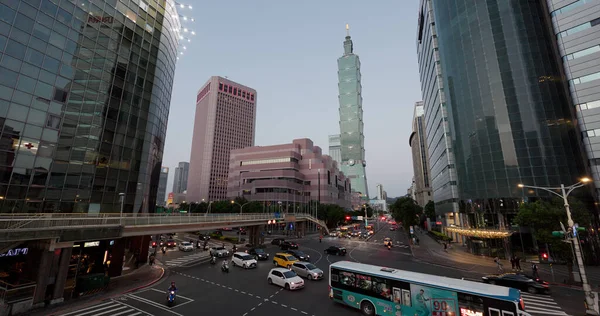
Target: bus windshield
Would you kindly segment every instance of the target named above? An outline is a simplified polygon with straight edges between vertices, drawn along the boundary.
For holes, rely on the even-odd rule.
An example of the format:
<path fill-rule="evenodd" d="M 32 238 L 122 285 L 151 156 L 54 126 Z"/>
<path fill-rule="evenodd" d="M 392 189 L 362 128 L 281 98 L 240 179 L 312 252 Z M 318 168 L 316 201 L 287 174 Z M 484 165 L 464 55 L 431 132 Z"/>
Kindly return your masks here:
<path fill-rule="evenodd" d="M 463 316 L 504 315 L 527 316 L 521 301 L 521 296 L 519 291 L 515 289 L 456 279 L 413 272 L 346 261 L 339 261 L 330 265 L 330 275 L 329 279 L 330 289 L 329 296 L 336 302 L 363 309 L 365 304 L 371 304 L 377 315 L 450 315 Z M 356 302 L 362 302 L 359 306 Z"/>

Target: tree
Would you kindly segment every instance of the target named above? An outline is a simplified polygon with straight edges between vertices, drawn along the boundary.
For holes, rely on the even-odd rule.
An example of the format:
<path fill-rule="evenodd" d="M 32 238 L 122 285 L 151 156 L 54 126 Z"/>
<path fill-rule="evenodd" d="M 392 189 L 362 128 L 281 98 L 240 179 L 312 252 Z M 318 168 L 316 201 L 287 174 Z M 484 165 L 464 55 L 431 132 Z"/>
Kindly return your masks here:
<path fill-rule="evenodd" d="M 402 222 L 403 226 L 407 229 L 411 226 L 419 224 L 419 219 L 423 212 L 423 210 L 412 198 L 408 197 L 401 197 L 396 200 L 391 206 L 392 214 L 394 218 L 397 222 Z"/>
<path fill-rule="evenodd" d="M 435 208 L 435 203 L 431 200 L 425 205 L 424 209 L 424 213 L 426 217 L 433 221 L 434 220 L 436 219 Z"/>
<path fill-rule="evenodd" d="M 560 222 L 567 226 L 567 215 L 563 204 L 563 200 L 559 198 L 555 198 L 549 202 L 540 200 L 532 203 L 527 203 L 521 204 L 519 211 L 514 221 L 517 225 L 531 227 L 534 231 L 534 236 L 539 243 L 549 245 L 552 252 L 553 260 L 566 261 L 570 276 L 572 277 L 572 267 L 573 259 L 571 243 L 565 242 L 563 238 L 553 236 L 552 232 L 561 230 Z M 592 218 L 591 214 L 587 210 L 584 204 L 575 198 L 569 198 L 569 202 L 573 221 L 583 227 L 590 227 Z M 587 232 L 581 232 L 579 235 L 580 239 L 585 239 Z"/>

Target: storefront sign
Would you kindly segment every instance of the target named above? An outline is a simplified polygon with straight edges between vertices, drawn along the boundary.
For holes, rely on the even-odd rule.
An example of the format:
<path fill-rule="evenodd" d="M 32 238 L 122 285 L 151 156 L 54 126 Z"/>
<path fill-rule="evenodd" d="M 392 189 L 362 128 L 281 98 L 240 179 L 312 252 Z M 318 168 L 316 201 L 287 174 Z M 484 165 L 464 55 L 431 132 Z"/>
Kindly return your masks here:
<path fill-rule="evenodd" d="M 12 257 L 22 255 L 26 255 L 28 252 L 28 248 L 14 248 L 16 249 L 11 249 L 9 250 L 5 253 L 0 254 L 0 257 Z"/>
<path fill-rule="evenodd" d="M 469 309 L 463 308 L 461 306 L 460 311 L 460 316 L 483 316 L 483 313 L 478 311 L 474 311 Z"/>
<path fill-rule="evenodd" d="M 84 248 L 91 247 L 99 246 L 100 245 L 100 241 L 96 241 L 92 242 L 88 242 L 84 243 Z"/>

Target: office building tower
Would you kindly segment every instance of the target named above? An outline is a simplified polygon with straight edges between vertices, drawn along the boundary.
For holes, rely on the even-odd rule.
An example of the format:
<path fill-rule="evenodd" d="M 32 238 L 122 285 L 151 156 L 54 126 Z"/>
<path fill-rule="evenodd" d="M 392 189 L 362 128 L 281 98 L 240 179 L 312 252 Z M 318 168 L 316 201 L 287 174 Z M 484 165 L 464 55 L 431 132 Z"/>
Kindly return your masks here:
<path fill-rule="evenodd" d="M 320 147 L 314 145 L 310 139 L 295 139 L 292 143 L 286 144 L 266 146 L 258 146 L 232 150 L 231 155 L 228 186 L 228 199 L 234 199 L 241 196 L 247 200 L 263 202 L 265 207 L 270 205 L 276 207 L 280 202 L 288 212 L 311 209 L 311 203 L 318 202 L 325 204 L 336 204 L 346 209 L 351 207 L 350 182 L 338 168 L 336 164 L 330 156 L 322 154 Z"/>
<path fill-rule="evenodd" d="M 417 50 L 424 113 L 423 118 L 426 128 L 425 138 L 428 151 L 430 186 L 437 216 L 446 225 L 461 225 L 458 201 L 457 177 L 454 165 L 454 156 L 453 147 L 448 120 L 449 113 L 446 109 L 446 97 L 444 93 L 444 85 L 442 77 L 442 69 L 439 65 L 440 61 L 434 17 L 431 0 L 421 0 L 418 19 Z"/>
<path fill-rule="evenodd" d="M 213 76 L 203 86 L 197 94 L 195 119 L 187 189 L 187 200 L 191 202 L 225 200 L 227 196 L 227 183 L 231 150 L 254 146 L 257 95 L 255 90 L 221 77 Z"/>
<path fill-rule="evenodd" d="M 166 196 L 167 181 L 168 181 L 169 168 L 167 167 L 162 167 L 161 170 L 158 187 L 157 196 L 156 200 L 157 200 L 156 204 L 159 206 L 165 206 Z"/>
<path fill-rule="evenodd" d="M 385 200 L 383 186 L 382 184 L 377 184 L 376 188 L 377 194 L 376 199 L 379 200 Z"/>
<path fill-rule="evenodd" d="M 173 193 L 177 194 L 182 193 L 187 190 L 187 186 L 189 169 L 189 163 L 187 162 L 179 162 L 177 167 L 175 168 L 173 188 Z"/>
<path fill-rule="evenodd" d="M 329 135 L 329 156 L 338 164 L 338 168 L 341 167 L 341 159 L 340 138 L 340 134 L 336 134 L 334 135 Z"/>
<path fill-rule="evenodd" d="M 0 67 L 0 127 L 3 153 L 0 162 L 0 212 L 7 213 L 63 212 L 102 213 L 121 212 L 120 193 L 124 193 L 123 212 L 153 212 L 155 208 L 179 37 L 176 32 L 180 25 L 173 1 L 140 5 L 132 3 L 130 8 L 115 2 L 99 0 L 91 9 L 69 1 L 25 1 L 3 1 L 0 5 L 0 53 L 3 57 Z M 145 12 L 166 12 L 159 15 Z"/>
<path fill-rule="evenodd" d="M 432 199 L 431 194 L 429 171 L 429 160 L 426 139 L 424 116 L 423 103 L 424 102 L 420 101 L 415 104 L 413 120 L 413 131 L 409 138 L 409 146 L 411 147 L 415 184 L 414 194 L 417 202 L 420 206 L 424 206 Z"/>
<path fill-rule="evenodd" d="M 179 41 L 179 15 L 174 1 L 60 1 L 0 1 L 0 213 L 47 213 L 58 217 L 59 213 L 77 213 L 80 218 L 96 218 L 99 213 L 151 213 L 155 211 L 162 163 L 163 150 Z M 117 227 L 109 220 L 94 226 L 87 219 L 56 224 L 45 224 L 33 230 L 23 226 L 3 227 L 3 237 L 10 237 L 0 243 L 2 256 L 12 249 L 26 249 L 22 256 L 3 257 L 0 266 L 1 280 L 11 283 L 0 299 L 3 312 L 28 314 L 27 308 L 44 306 L 89 293 L 80 286 L 82 280 L 101 277 L 114 277 L 121 274 L 125 249 L 133 245 L 138 245 L 134 252 L 142 263 L 148 256 L 148 237 L 122 237 L 123 226 Z M 51 227 L 71 227 L 76 224 L 78 229 L 51 230 Z M 85 262 L 90 268 L 76 269 L 73 265 L 82 267 Z"/>
<path fill-rule="evenodd" d="M 359 56 L 353 53 L 353 43 L 349 33 L 349 26 L 346 24 L 347 35 L 344 42 L 344 55 L 338 59 L 338 74 L 340 129 L 341 171 L 350 179 L 352 184 L 352 188 L 355 192 L 360 193 L 363 200 L 368 201 L 368 190 L 366 172 L 365 150 L 364 146 L 362 98 L 362 88 L 361 84 L 360 61 Z"/>
<path fill-rule="evenodd" d="M 600 140 L 600 98 L 600 0 L 579 0 L 577 1 L 546 1 L 552 25 L 564 71 L 569 84 L 570 97 L 575 108 L 578 123 L 582 136 L 585 150 L 589 159 L 589 169 L 595 183 L 597 197 L 600 192 L 600 158 L 600 149 L 597 144 Z M 555 80 L 557 78 L 547 78 Z"/>
<path fill-rule="evenodd" d="M 443 98 L 440 111 L 448 113 L 447 126 L 452 137 L 455 162 L 447 167 L 456 169 L 460 212 L 466 214 L 469 228 L 476 229 L 498 230 L 498 237 L 507 237 L 510 233 L 502 233 L 511 228 L 511 221 L 525 197 L 552 197 L 550 193 L 540 190 L 524 190 L 516 186 L 520 183 L 544 187 L 555 187 L 563 183 L 573 183 L 586 174 L 581 151 L 577 137 L 577 131 L 569 102 L 568 92 L 561 81 L 561 66 L 553 44 L 555 38 L 545 22 L 544 1 L 424 1 L 429 9 L 420 11 L 422 19 L 426 15 L 432 21 L 439 50 L 433 53 L 439 56 L 439 62 L 429 67 L 442 69 L 438 84 L 442 87 Z M 430 70 L 425 67 L 421 73 L 424 98 L 435 91 L 426 89 Z M 501 239 L 492 239 L 486 245 L 491 248 L 504 247 Z M 426 24 L 421 23 L 418 29 L 419 39 L 424 39 Z M 426 117 L 427 133 L 437 126 Z M 449 230 L 471 238 L 472 234 L 456 229 Z M 428 148 L 435 150 L 437 143 L 428 142 Z M 481 248 L 470 245 L 474 252 Z M 465 23 L 457 21 L 477 21 L 477 23 Z M 430 161 L 435 161 L 434 154 L 430 154 Z M 425 101 L 425 112 L 429 111 Z"/>

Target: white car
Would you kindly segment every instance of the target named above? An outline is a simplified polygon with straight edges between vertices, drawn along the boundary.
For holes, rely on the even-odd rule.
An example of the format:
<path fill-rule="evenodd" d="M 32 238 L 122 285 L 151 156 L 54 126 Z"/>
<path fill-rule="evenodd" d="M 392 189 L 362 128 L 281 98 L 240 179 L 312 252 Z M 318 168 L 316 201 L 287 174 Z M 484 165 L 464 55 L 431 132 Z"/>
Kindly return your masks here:
<path fill-rule="evenodd" d="M 244 252 L 237 252 L 233 254 L 232 259 L 232 265 L 242 267 L 246 269 L 251 268 L 256 268 L 257 266 L 257 261 L 253 256 L 248 254 Z"/>
<path fill-rule="evenodd" d="M 274 284 L 283 287 L 287 290 L 291 290 L 300 289 L 304 287 L 304 280 L 295 273 L 294 271 L 283 268 L 275 268 L 271 269 L 268 275 L 267 280 L 269 284 Z"/>
<path fill-rule="evenodd" d="M 184 251 L 185 252 L 189 251 L 193 251 L 194 247 L 194 245 L 192 243 L 188 242 L 181 242 L 178 247 L 180 251 Z"/>

